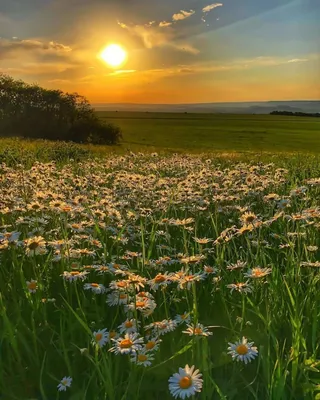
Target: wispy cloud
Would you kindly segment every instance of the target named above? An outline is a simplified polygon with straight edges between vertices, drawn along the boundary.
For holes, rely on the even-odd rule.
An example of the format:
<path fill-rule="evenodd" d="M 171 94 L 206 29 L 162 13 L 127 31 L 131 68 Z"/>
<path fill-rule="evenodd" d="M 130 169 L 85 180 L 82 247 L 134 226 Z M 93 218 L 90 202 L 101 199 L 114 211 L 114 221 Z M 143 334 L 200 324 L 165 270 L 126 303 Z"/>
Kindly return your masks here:
<path fill-rule="evenodd" d="M 193 10 L 188 11 L 180 10 L 180 12 L 173 15 L 172 18 L 173 21 L 179 21 L 184 20 L 190 17 L 195 14 L 195 11 Z"/>
<path fill-rule="evenodd" d="M 157 47 L 170 47 L 175 49 L 179 51 L 187 52 L 194 55 L 200 52 L 190 44 L 179 41 L 176 40 L 176 32 L 172 27 L 168 26 L 167 29 L 162 29 L 162 27 L 152 24 L 140 25 L 127 25 L 118 21 L 119 26 L 128 31 L 129 33 L 138 37 L 142 40 L 145 47 L 149 49 Z"/>
<path fill-rule="evenodd" d="M 223 3 L 215 3 L 208 5 L 202 9 L 203 14 L 204 13 L 207 13 L 218 7 L 224 6 L 223 5 Z"/>
<path fill-rule="evenodd" d="M 306 62 L 310 60 L 308 59 L 304 59 L 294 58 L 296 59 L 292 59 L 287 62 L 289 63 L 293 63 Z"/>
<path fill-rule="evenodd" d="M 129 74 L 134 73 L 137 71 L 135 70 L 117 70 L 119 71 L 115 71 L 109 74 L 109 76 L 113 76 L 118 75 Z"/>
<path fill-rule="evenodd" d="M 35 51 L 59 53 L 64 53 L 72 51 L 71 47 L 67 46 L 63 44 L 52 41 L 46 42 L 31 39 L 21 40 L 15 38 L 11 40 L 5 39 L 0 39 L 0 55 L 3 57 L 8 54 L 13 54 L 17 52 L 26 51 L 30 52 Z"/>
<path fill-rule="evenodd" d="M 159 23 L 159 27 L 168 27 L 172 25 L 172 22 L 163 21 Z"/>

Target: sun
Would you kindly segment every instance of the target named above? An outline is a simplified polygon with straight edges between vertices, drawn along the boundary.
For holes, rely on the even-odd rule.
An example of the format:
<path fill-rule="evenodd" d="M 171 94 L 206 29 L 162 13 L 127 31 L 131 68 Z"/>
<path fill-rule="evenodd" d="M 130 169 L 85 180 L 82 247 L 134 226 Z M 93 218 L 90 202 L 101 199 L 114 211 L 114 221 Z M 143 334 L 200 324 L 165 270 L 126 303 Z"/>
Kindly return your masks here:
<path fill-rule="evenodd" d="M 114 68 L 118 67 L 122 65 L 123 65 L 127 58 L 127 54 L 125 50 L 119 45 L 115 44 L 111 44 L 104 48 L 100 54 L 100 58 L 110 66 Z"/>

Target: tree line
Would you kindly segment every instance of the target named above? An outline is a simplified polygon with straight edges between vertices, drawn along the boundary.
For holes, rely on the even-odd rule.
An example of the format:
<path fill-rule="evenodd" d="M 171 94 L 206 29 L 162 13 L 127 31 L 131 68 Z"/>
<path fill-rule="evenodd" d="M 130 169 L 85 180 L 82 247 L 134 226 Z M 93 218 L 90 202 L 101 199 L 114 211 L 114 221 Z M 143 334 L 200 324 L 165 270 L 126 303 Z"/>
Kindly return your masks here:
<path fill-rule="evenodd" d="M 0 136 L 12 137 L 39 138 L 53 140 L 71 141 L 81 143 L 108 144 L 115 144 L 119 142 L 122 137 L 120 128 L 112 124 L 107 124 L 99 119 L 87 99 L 77 93 L 66 93 L 60 90 L 51 90 L 45 89 L 35 84 L 28 84 L 21 80 L 16 80 L 7 75 L 0 74 Z"/>
<path fill-rule="evenodd" d="M 274 111 L 269 114 L 271 115 L 281 115 L 292 116 L 309 117 L 320 117 L 320 113 L 310 113 L 298 112 L 280 111 Z"/>

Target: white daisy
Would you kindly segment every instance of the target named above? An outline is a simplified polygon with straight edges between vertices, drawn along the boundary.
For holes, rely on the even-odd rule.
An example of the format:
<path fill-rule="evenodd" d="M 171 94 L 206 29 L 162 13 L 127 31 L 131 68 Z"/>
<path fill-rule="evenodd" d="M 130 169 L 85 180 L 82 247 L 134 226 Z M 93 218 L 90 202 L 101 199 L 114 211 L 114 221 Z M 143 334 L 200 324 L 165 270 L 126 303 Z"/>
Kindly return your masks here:
<path fill-rule="evenodd" d="M 246 364 L 256 357 L 258 355 L 258 351 L 257 348 L 252 346 L 255 342 L 248 343 L 247 339 L 243 336 L 242 340 L 237 342 L 233 344 L 229 342 L 228 352 L 232 357 L 234 359 L 242 361 Z"/>
<path fill-rule="evenodd" d="M 91 290 L 95 293 L 97 294 L 101 294 L 105 292 L 106 290 L 105 286 L 101 284 L 95 283 L 87 283 L 85 284 L 84 285 L 84 289 L 87 290 Z"/>
<path fill-rule="evenodd" d="M 93 332 L 93 338 L 92 343 L 95 344 L 101 348 L 102 347 L 108 342 L 109 338 L 109 334 L 106 328 L 105 329 L 96 331 Z"/>
<path fill-rule="evenodd" d="M 67 387 L 71 387 L 72 382 L 72 378 L 70 376 L 68 377 L 64 377 L 58 385 L 58 387 L 57 385 L 58 391 L 66 391 Z"/>
<path fill-rule="evenodd" d="M 83 271 L 83 272 L 78 271 L 74 271 L 68 272 L 70 271 L 64 271 L 64 273 L 60 276 L 64 276 L 63 277 L 66 281 L 70 281 L 70 282 L 78 280 L 82 280 L 82 281 L 86 279 L 86 275 L 90 272 Z"/>
<path fill-rule="evenodd" d="M 184 314 L 179 314 L 175 316 L 174 320 L 179 324 L 183 324 L 184 323 L 189 324 L 191 320 L 191 318 L 190 313 L 186 312 L 182 313 Z"/>
<path fill-rule="evenodd" d="M 189 335 L 190 336 L 202 336 L 206 337 L 212 335 L 212 332 L 208 331 L 208 328 L 207 328 L 203 325 L 199 323 L 192 325 L 187 325 L 188 327 L 186 331 L 183 331 L 183 333 L 185 333 Z"/>
<path fill-rule="evenodd" d="M 131 334 L 126 334 L 125 337 L 121 337 L 117 339 L 113 339 L 111 340 L 114 342 L 114 346 L 108 351 L 114 352 L 116 354 L 134 354 L 140 350 L 142 349 L 143 342 L 143 338 L 139 337 L 139 333 L 129 333 Z"/>
<path fill-rule="evenodd" d="M 169 388 L 171 395 L 175 398 L 179 398 L 183 399 L 188 398 L 195 395 L 197 392 L 201 392 L 203 382 L 202 375 L 203 374 L 199 374 L 199 370 L 195 370 L 195 366 L 189 367 L 189 365 L 186 365 L 185 368 L 179 368 L 179 373 L 175 373 L 172 377 L 169 378 Z"/>
<path fill-rule="evenodd" d="M 154 357 L 152 353 L 148 352 L 145 350 L 141 350 L 136 354 L 132 354 L 130 361 L 134 363 L 141 366 L 147 367 L 152 365 L 152 361 L 154 360 Z"/>
<path fill-rule="evenodd" d="M 108 294 L 106 302 L 109 306 L 114 306 L 122 304 L 124 305 L 128 304 L 128 303 L 130 299 L 127 293 L 122 291 L 118 291 L 116 290 Z"/>
<path fill-rule="evenodd" d="M 144 346 L 144 350 L 147 352 L 155 351 L 158 350 L 159 347 L 162 340 L 156 337 L 149 337 L 146 342 Z"/>
<path fill-rule="evenodd" d="M 262 278 L 268 275 L 272 272 L 272 269 L 270 268 L 266 268 L 254 267 L 256 268 L 249 269 L 244 275 L 244 277 L 249 278 L 257 279 Z"/>
<path fill-rule="evenodd" d="M 164 319 L 166 320 L 154 322 L 144 327 L 146 331 L 152 330 L 155 334 L 160 336 L 175 330 L 177 326 L 177 322 L 173 320 L 168 320 Z"/>
<path fill-rule="evenodd" d="M 26 281 L 27 286 L 29 293 L 34 293 L 36 292 L 38 288 L 37 281 L 32 279 L 31 281 Z"/>
<path fill-rule="evenodd" d="M 118 328 L 121 334 L 122 333 L 133 333 L 137 332 L 140 324 L 140 322 L 134 319 L 128 319 L 122 323 Z"/>

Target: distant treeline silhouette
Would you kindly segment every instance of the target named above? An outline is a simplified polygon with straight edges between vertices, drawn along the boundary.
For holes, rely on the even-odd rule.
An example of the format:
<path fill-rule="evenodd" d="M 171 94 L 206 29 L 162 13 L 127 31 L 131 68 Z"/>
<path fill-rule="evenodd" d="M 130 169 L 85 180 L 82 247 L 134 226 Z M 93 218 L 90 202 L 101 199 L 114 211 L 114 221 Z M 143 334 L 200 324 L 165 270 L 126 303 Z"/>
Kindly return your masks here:
<path fill-rule="evenodd" d="M 90 104 L 86 98 L 76 93 L 65 93 L 59 90 L 51 90 L 45 89 L 35 84 L 31 85 L 26 83 L 21 80 L 16 80 L 9 76 L 0 73 L 0 136 L 16 136 L 30 138 L 39 138 L 53 140 L 71 141 L 81 143 L 108 144 L 114 144 L 118 143 L 122 136 L 120 128 L 112 124 L 106 124 L 98 118 Z"/>
<path fill-rule="evenodd" d="M 272 115 L 281 115 L 292 116 L 309 117 L 320 117 L 320 113 L 309 113 L 299 112 L 281 111 L 273 111 L 269 114 Z"/>

